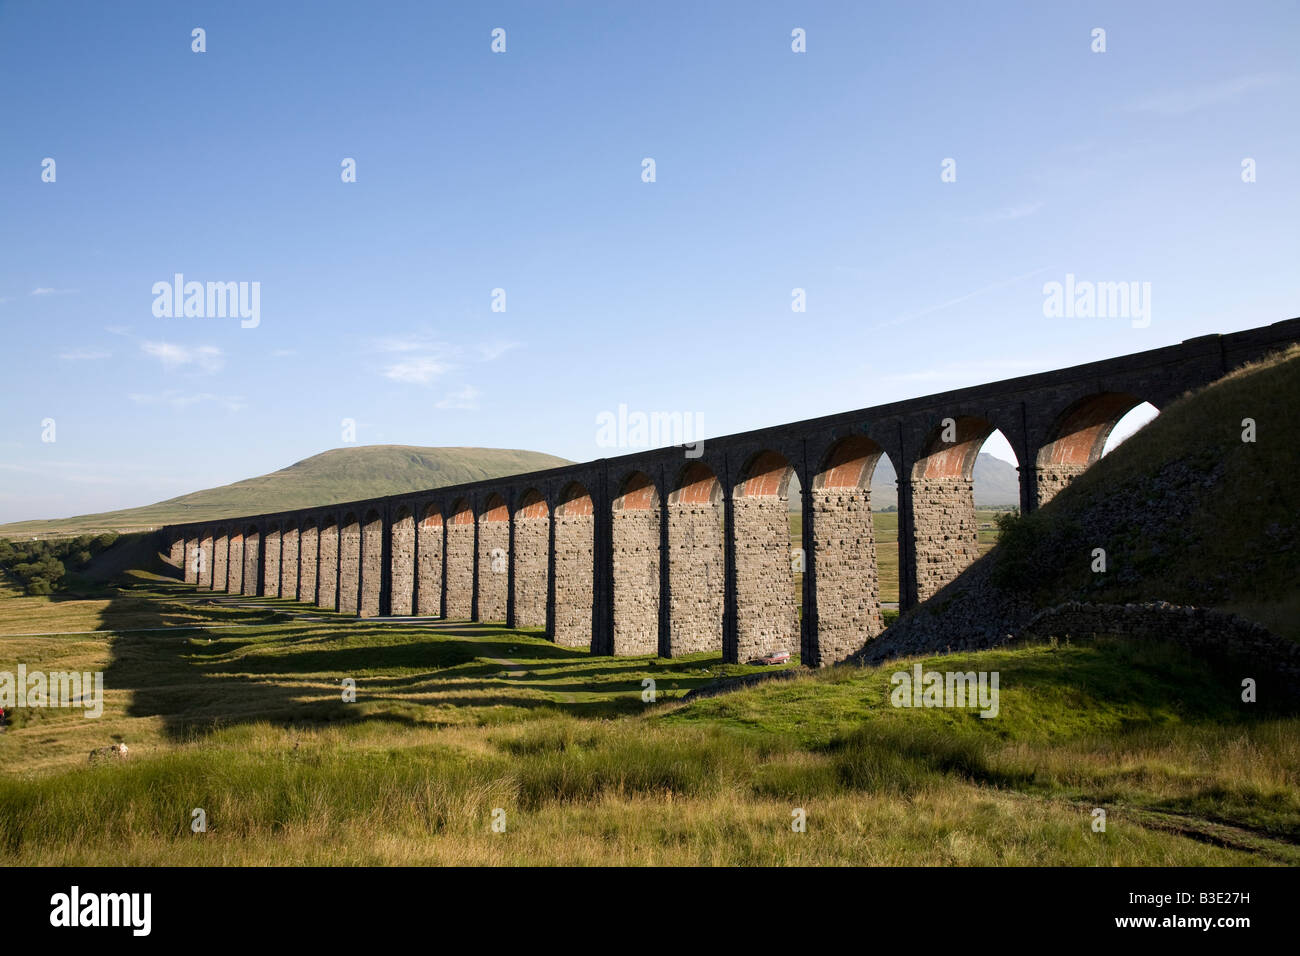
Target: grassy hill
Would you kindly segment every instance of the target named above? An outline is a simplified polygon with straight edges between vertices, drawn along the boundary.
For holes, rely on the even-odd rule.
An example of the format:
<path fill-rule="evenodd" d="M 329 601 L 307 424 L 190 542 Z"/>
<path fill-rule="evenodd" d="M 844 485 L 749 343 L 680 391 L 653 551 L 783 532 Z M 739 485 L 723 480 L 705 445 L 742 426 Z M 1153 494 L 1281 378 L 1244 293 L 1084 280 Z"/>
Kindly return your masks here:
<path fill-rule="evenodd" d="M 1171 405 L 1141 432 L 1141 441 L 1125 443 L 1082 476 L 1041 511 L 1011 524 L 1009 540 L 995 556 L 996 578 L 1006 586 L 1024 586 L 1040 606 L 1074 598 L 1120 603 L 1154 599 L 1234 610 L 1266 624 L 1296 623 L 1300 594 L 1300 459 L 1293 439 L 1300 424 L 1300 349 L 1298 345 L 1266 361 L 1243 368 Z M 1107 548 L 1108 573 L 1095 575 L 1090 568 L 1091 547 Z M 1254 440 L 1243 441 L 1243 422 L 1248 419 L 1255 424 Z"/>
<path fill-rule="evenodd" d="M 89 533 L 110 530 L 143 530 L 168 524 L 272 512 L 329 504 L 529 472 L 568 464 L 568 460 L 537 452 L 508 449 L 373 445 L 332 449 L 275 472 L 133 509 L 59 519 L 18 522 L 0 526 L 0 536 Z"/>
<path fill-rule="evenodd" d="M 1040 511 L 1005 522 L 998 545 L 928 602 L 905 616 L 866 651 L 866 659 L 936 650 L 993 646 L 1018 630 L 1035 611 L 1071 601 L 1116 605 L 1157 601 L 1227 610 L 1264 625 L 1277 634 L 1300 639 L 1300 472 L 1293 437 L 1300 422 L 1300 347 L 1294 347 L 1269 359 L 1241 369 L 1173 403 L 1142 430 L 1140 440 L 1125 442 L 1078 478 Z M 1094 548 L 1105 550 L 1106 570 L 1094 571 Z M 1243 441 L 1243 421 L 1255 422 L 1255 441 Z"/>

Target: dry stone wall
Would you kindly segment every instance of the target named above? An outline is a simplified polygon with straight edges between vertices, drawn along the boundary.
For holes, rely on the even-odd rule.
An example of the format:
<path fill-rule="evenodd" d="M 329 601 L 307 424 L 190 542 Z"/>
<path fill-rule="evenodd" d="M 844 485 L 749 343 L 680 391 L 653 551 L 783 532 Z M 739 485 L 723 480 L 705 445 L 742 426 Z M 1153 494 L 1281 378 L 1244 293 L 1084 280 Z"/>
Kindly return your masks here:
<path fill-rule="evenodd" d="M 1044 610 L 1033 617 L 1018 635 L 1023 638 L 1091 638 L 1099 636 L 1117 636 L 1174 642 L 1207 657 L 1229 659 L 1242 669 L 1241 677 L 1254 677 L 1259 685 L 1263 676 L 1273 679 L 1290 697 L 1300 696 L 1300 645 L 1275 635 L 1262 625 L 1231 613 L 1213 609 L 1160 602 L 1120 605 L 1070 601 Z"/>

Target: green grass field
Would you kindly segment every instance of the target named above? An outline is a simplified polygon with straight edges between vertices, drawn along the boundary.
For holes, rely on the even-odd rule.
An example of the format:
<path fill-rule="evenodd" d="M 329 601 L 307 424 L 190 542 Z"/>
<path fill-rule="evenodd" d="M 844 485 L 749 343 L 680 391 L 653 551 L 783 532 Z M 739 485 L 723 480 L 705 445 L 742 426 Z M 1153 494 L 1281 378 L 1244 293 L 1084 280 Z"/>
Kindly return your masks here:
<path fill-rule="evenodd" d="M 647 864 L 1294 864 L 1300 862 L 1300 723 L 1293 716 L 1246 709 L 1232 682 L 1183 653 L 1105 640 L 1081 645 L 1039 644 L 923 662 L 944 669 L 997 670 L 1001 677 L 1000 715 L 987 721 L 968 711 L 893 708 L 888 677 L 910 661 L 880 669 L 834 668 L 718 697 L 681 703 L 687 690 L 759 668 L 727 667 L 711 653 L 682 659 L 602 658 L 552 645 L 536 634 L 452 622 L 418 626 L 362 623 L 280 600 L 243 608 L 153 576 L 134 574 L 129 585 L 73 600 L 0 596 L 0 669 L 103 669 L 107 691 L 104 717 L 93 721 L 72 710 L 22 710 L 0 739 L 0 858 L 10 864 L 576 863 Z M 87 753 L 119 740 L 130 746 L 127 758 L 89 765 Z M 15 634 L 102 628 L 167 628 L 106 634 L 24 637 Z M 193 808 L 206 810 L 208 832 L 189 831 Z M 1090 828 L 1094 806 L 1108 810 L 1104 834 Z M 357 702 L 343 702 L 340 681 L 356 680 Z M 807 833 L 790 829 L 796 808 L 807 812 Z M 505 811 L 506 832 L 490 828 L 494 809 Z M 656 682 L 657 702 L 642 701 L 646 679 Z"/>

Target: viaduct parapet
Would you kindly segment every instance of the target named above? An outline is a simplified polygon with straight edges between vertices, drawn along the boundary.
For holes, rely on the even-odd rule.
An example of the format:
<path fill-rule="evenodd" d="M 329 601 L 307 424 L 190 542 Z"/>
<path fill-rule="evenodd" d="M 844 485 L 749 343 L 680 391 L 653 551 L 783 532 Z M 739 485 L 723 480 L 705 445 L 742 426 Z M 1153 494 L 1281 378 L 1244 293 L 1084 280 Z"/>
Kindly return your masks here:
<path fill-rule="evenodd" d="M 543 629 L 554 642 L 602 654 L 671 656 L 721 649 L 726 662 L 738 662 L 781 651 L 798 652 L 809 667 L 838 663 L 883 630 L 870 479 L 882 455 L 890 459 L 898 477 L 900 603 L 903 610 L 928 598 L 956 577 L 978 555 L 972 472 L 981 445 L 996 428 L 1008 439 L 1019 461 L 1021 509 L 1032 512 L 1097 460 L 1120 417 L 1144 400 L 1157 407 L 1300 338 L 1300 318 L 1267 326 L 1042 373 L 709 440 L 697 446 L 663 448 L 521 475 L 302 510 L 170 526 L 159 532 L 186 581 L 200 588 L 252 596 L 281 596 L 362 617 L 415 614 Z M 787 518 L 791 478 L 798 475 L 803 518 L 802 614 L 797 600 Z"/>

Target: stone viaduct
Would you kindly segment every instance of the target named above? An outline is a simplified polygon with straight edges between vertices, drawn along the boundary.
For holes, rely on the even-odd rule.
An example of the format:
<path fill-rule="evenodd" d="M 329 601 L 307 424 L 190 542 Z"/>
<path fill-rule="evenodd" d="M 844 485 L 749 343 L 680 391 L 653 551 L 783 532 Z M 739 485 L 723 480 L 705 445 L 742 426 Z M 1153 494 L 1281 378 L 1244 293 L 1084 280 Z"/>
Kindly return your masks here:
<path fill-rule="evenodd" d="M 158 532 L 186 581 L 203 589 L 292 599 L 357 616 L 421 615 L 543 629 L 554 642 L 602 654 L 671 656 L 721 649 L 726 662 L 743 661 L 778 651 L 800 652 L 809 667 L 840 662 L 883 630 L 869 484 L 880 456 L 889 456 L 898 476 L 901 607 L 909 608 L 938 591 L 978 556 L 972 477 L 978 449 L 996 428 L 1008 439 L 1019 461 L 1022 510 L 1035 510 L 1098 458 L 1115 423 L 1143 400 L 1157 407 L 1300 338 L 1300 318 L 1252 330 L 1201 337 L 1150 351 L 751 432 L 504 478 L 289 512 L 174 526 Z M 788 494 L 797 474 L 803 515 L 802 615 L 796 597 L 788 524 Z"/>

